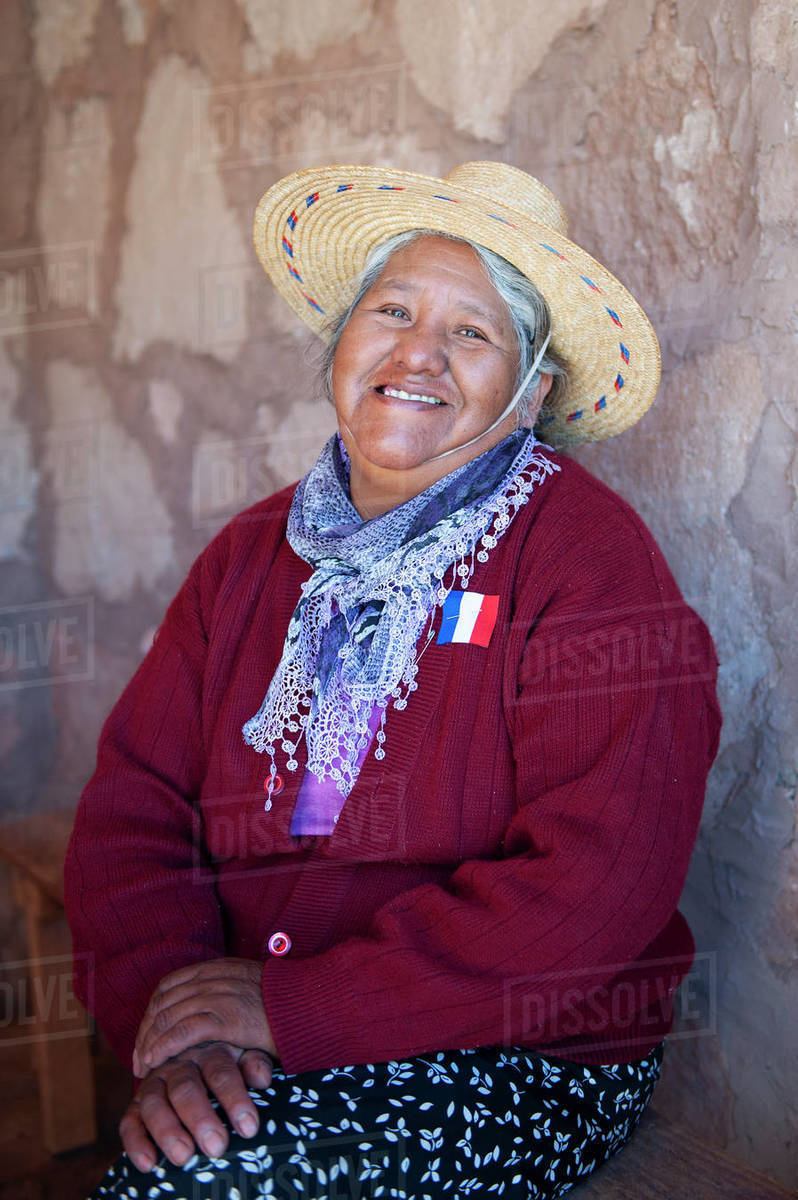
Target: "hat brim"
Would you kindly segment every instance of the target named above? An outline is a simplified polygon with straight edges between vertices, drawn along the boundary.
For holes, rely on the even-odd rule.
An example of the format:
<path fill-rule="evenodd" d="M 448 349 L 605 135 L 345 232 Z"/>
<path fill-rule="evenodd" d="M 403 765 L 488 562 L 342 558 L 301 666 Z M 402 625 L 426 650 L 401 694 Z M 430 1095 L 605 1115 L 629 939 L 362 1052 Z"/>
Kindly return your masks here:
<path fill-rule="evenodd" d="M 497 200 L 432 177 L 388 168 L 364 166 L 331 166 L 301 170 L 279 181 L 264 194 L 255 213 L 254 244 L 261 263 L 275 286 L 298 316 L 321 338 L 328 338 L 330 324 L 353 299 L 355 281 L 372 248 L 396 234 L 420 227 L 467 238 L 503 256 L 532 280 L 550 306 L 553 346 L 569 365 L 569 388 L 559 402 L 543 411 L 537 425 L 544 440 L 563 445 L 599 440 L 618 434 L 636 422 L 652 404 L 661 374 L 658 340 L 643 310 L 625 287 L 595 259 L 560 233 Z"/>

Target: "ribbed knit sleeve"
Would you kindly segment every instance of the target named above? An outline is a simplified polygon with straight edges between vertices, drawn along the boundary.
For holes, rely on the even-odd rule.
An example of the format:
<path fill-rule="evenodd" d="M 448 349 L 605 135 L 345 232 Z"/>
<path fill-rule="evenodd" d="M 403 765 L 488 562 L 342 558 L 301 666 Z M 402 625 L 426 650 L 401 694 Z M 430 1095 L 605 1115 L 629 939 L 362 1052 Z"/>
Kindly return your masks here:
<path fill-rule="evenodd" d="M 462 862 L 443 882 L 416 887 L 379 908 L 366 935 L 351 938 L 314 957 L 270 961 L 264 969 L 264 1001 L 279 1051 L 288 1071 L 403 1057 L 444 1048 L 516 1043 L 551 1048 L 567 1057 L 568 1038 L 580 1040 L 582 1057 L 594 1031 L 598 1044 L 593 1062 L 636 1058 L 632 1034 L 625 1049 L 608 1038 L 618 1014 L 608 1011 L 612 983 L 624 979 L 634 995 L 629 1029 L 648 1001 L 636 992 L 635 963 L 644 951 L 650 961 L 668 952 L 657 940 L 676 912 L 701 813 L 707 772 L 716 751 L 720 717 L 713 693 L 717 662 L 710 637 L 699 618 L 684 604 L 650 535 L 622 503 L 599 492 L 581 512 L 592 517 L 597 503 L 607 509 L 603 537 L 591 541 L 590 529 L 554 527 L 550 545 L 538 541 L 516 586 L 517 603 L 508 627 L 508 663 L 516 666 L 505 682 L 505 715 L 515 761 L 515 813 L 505 833 L 502 857 Z M 680 974 L 662 960 L 663 1011 Z M 544 608 L 531 599 L 541 577 L 554 582 Z M 659 1038 L 667 1031 L 667 1013 L 662 1011 Z"/>
<path fill-rule="evenodd" d="M 120 1058 L 129 1063 L 138 1026 L 154 987 L 163 976 L 183 965 L 224 954 L 224 942 L 214 880 L 206 865 L 196 805 L 206 766 L 201 709 L 207 633 L 202 615 L 211 610 L 224 558 L 222 538 L 199 559 L 169 609 L 150 650 L 106 722 L 100 739 L 96 769 L 82 796 L 65 865 L 65 899 L 76 955 L 76 991 L 83 1004 L 93 1012 Z"/>

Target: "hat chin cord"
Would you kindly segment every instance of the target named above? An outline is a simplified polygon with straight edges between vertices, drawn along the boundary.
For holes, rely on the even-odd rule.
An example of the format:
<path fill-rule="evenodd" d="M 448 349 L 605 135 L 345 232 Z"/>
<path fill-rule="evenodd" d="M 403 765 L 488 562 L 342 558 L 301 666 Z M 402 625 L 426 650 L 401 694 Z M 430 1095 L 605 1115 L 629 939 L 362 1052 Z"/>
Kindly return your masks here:
<path fill-rule="evenodd" d="M 462 450 L 475 443 L 498 427 L 510 414 L 519 402 L 537 371 L 547 348 L 551 337 L 551 331 L 546 337 L 541 348 L 532 365 L 514 394 L 508 405 L 494 422 L 484 431 L 460 445 L 424 460 L 426 464 L 435 461 Z"/>

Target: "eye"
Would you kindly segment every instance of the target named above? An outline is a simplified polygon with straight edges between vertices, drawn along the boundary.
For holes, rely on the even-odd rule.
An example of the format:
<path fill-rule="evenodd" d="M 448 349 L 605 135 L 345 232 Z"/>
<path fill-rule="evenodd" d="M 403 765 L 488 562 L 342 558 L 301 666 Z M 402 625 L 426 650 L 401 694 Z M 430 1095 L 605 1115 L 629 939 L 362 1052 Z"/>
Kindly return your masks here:
<path fill-rule="evenodd" d="M 485 334 L 480 330 L 474 327 L 462 327 L 459 331 L 462 335 L 471 340 L 479 340 L 486 341 L 488 340 Z"/>
<path fill-rule="evenodd" d="M 406 310 L 400 306 L 395 304 L 387 304 L 380 307 L 378 311 L 387 315 L 401 318 L 407 316 Z"/>

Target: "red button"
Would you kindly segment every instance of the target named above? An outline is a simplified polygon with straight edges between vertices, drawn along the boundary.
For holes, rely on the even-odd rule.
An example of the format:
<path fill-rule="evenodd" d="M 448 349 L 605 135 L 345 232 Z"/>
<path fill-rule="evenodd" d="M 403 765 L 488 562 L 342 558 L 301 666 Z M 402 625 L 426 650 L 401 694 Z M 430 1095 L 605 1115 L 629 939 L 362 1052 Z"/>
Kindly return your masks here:
<path fill-rule="evenodd" d="M 290 938 L 286 933 L 280 932 L 276 932 L 270 936 L 268 943 L 268 949 L 271 954 L 277 956 L 284 956 L 290 951 L 292 943 Z"/>
<path fill-rule="evenodd" d="M 279 774 L 267 777 L 264 781 L 263 786 L 268 795 L 277 795 L 283 790 L 284 784 L 283 777 Z"/>

